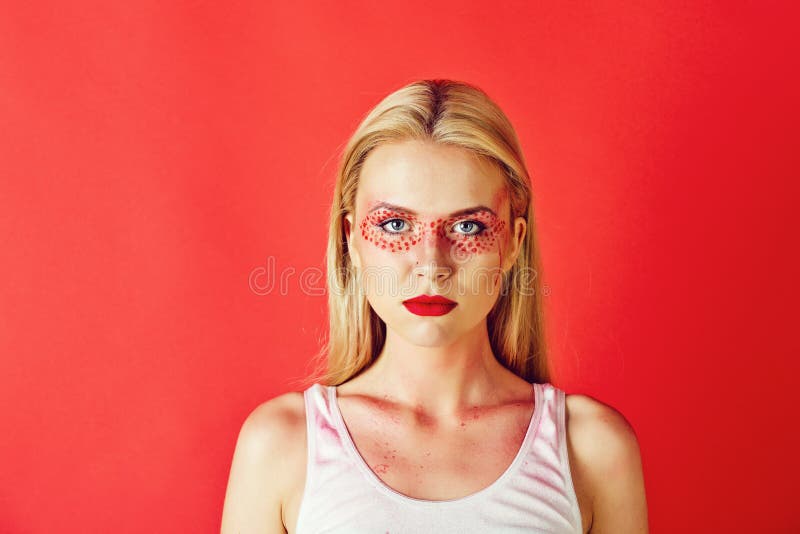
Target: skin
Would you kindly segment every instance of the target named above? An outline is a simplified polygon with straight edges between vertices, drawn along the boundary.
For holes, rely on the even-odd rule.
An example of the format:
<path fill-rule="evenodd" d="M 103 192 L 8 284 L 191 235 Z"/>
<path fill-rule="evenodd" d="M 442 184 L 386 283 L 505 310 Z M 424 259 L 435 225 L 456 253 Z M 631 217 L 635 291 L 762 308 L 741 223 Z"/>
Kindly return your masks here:
<path fill-rule="evenodd" d="M 386 485 L 410 497 L 432 500 L 458 499 L 491 485 L 507 467 L 519 449 L 534 408 L 531 385 L 503 367 L 492 354 L 485 319 L 499 295 L 502 274 L 514 264 L 527 228 L 523 217 L 512 219 L 504 178 L 499 168 L 463 149 L 418 140 L 381 145 L 368 156 L 363 167 L 354 211 L 346 216 L 348 251 L 370 305 L 388 326 L 385 345 L 373 364 L 365 371 L 337 388 L 337 401 L 344 420 L 362 458 Z M 302 392 L 290 392 L 265 402 L 250 414 L 241 428 L 233 458 L 222 518 L 222 533 L 294 533 L 305 478 L 306 432 Z M 629 423 L 618 411 L 588 396 L 570 394 L 566 401 L 568 446 L 570 467 L 581 513 L 583 532 L 624 534 L 648 532 L 644 483 L 637 439 Z M 442 316 L 417 316 L 402 306 L 402 301 L 421 294 L 440 294 L 458 303 L 453 310 Z M 479 206 L 487 208 L 467 215 L 456 212 Z"/>

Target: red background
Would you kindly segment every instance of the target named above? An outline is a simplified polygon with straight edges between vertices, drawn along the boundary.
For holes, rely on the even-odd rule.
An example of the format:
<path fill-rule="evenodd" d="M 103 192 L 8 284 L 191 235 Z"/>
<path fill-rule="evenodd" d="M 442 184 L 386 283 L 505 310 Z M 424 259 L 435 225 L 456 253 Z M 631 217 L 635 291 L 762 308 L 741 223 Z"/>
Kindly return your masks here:
<path fill-rule="evenodd" d="M 0 463 L 0 531 L 14 533 L 77 532 L 217 532 L 230 462 L 239 427 L 250 410 L 303 377 L 325 331 L 325 298 L 300 287 L 300 271 L 323 267 L 328 209 L 338 154 L 363 114 L 386 94 L 417 78 L 459 78 L 484 88 L 505 110 L 518 130 L 533 177 L 556 384 L 569 392 L 587 393 L 623 411 L 638 433 L 643 455 L 652 532 L 796 532 L 797 427 L 797 226 L 793 218 L 798 190 L 797 18 L 778 2 L 318 2 L 4 2 L 0 18 Z M 253 292 L 247 278 L 270 259 L 278 272 L 296 269 L 283 291 Z"/>

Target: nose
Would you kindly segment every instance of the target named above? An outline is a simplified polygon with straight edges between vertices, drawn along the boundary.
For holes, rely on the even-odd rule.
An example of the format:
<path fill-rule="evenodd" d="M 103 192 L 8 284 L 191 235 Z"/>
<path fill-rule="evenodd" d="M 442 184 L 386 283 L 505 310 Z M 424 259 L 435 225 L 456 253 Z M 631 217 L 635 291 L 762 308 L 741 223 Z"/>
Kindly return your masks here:
<path fill-rule="evenodd" d="M 415 275 L 429 279 L 430 281 L 440 283 L 446 280 L 451 276 L 453 269 L 450 256 L 450 245 L 447 239 L 436 230 L 429 229 L 417 245 L 417 256 L 414 271 Z"/>

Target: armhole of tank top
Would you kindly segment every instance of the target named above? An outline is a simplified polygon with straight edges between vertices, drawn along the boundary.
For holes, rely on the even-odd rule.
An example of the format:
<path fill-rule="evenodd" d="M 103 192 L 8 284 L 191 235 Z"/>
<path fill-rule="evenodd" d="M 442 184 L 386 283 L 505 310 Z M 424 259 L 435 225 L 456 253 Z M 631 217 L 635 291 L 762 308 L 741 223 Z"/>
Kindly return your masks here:
<path fill-rule="evenodd" d="M 295 533 L 299 534 L 303 532 L 303 517 L 304 508 L 307 507 L 307 496 L 310 492 L 310 487 L 312 483 L 313 461 L 315 454 L 315 436 L 313 423 L 314 419 L 310 396 L 318 393 L 312 390 L 318 386 L 312 386 L 312 388 L 304 391 L 304 403 L 306 426 L 306 464 L 304 485 L 300 500 L 295 528 Z"/>
<path fill-rule="evenodd" d="M 563 468 L 568 496 L 571 502 L 571 508 L 573 512 L 573 518 L 576 522 L 578 534 L 583 534 L 583 530 L 582 519 L 576 492 L 574 486 L 569 459 L 567 439 L 566 414 L 566 394 L 563 390 L 556 388 L 558 422 L 559 452 Z"/>

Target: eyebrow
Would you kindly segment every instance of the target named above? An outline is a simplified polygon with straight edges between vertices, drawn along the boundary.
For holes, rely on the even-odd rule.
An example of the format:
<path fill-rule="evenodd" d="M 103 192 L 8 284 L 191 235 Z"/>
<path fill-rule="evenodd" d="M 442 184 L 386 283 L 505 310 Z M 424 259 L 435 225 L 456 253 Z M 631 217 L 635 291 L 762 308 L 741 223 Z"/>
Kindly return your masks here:
<path fill-rule="evenodd" d="M 408 208 L 385 202 L 377 202 L 370 208 L 369 213 L 371 213 L 379 209 L 387 209 L 403 213 L 414 216 L 418 216 L 418 213 Z M 497 214 L 487 206 L 481 205 L 476 206 L 456 211 L 448 215 L 448 217 L 454 217 L 467 215 L 471 215 L 476 213 L 487 212 L 495 216 Z"/>

